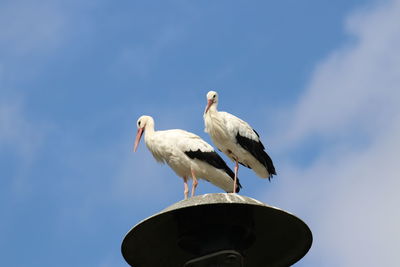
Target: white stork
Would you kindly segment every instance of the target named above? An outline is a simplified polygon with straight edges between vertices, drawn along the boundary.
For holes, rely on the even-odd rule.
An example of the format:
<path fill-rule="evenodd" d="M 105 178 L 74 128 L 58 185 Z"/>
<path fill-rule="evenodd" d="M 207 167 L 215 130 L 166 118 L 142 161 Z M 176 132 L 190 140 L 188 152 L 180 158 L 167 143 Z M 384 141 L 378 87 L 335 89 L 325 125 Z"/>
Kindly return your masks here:
<path fill-rule="evenodd" d="M 272 160 L 266 152 L 264 147 L 260 140 L 258 133 L 246 122 L 231 114 L 226 112 L 220 112 L 217 110 L 218 100 L 218 94 L 214 91 L 207 92 L 207 105 L 204 112 L 205 130 L 210 136 L 213 142 L 218 148 L 221 151 L 226 154 L 229 158 L 235 162 L 235 179 L 236 179 L 239 167 L 238 163 L 254 170 L 257 175 L 263 178 L 267 178 L 270 180 L 276 173 Z"/>
<path fill-rule="evenodd" d="M 214 151 L 213 147 L 196 135 L 186 131 L 178 129 L 159 131 L 155 131 L 153 118 L 149 116 L 141 116 L 137 122 L 138 129 L 133 150 L 136 151 L 143 132 L 146 133 L 144 137 L 146 145 L 156 160 L 161 163 L 167 163 L 174 171 L 177 175 L 183 178 L 184 182 L 184 197 L 187 198 L 189 191 L 187 182 L 190 177 L 193 179 L 191 194 L 193 197 L 198 183 L 197 178 L 202 178 L 221 188 L 227 192 L 239 192 L 241 185 L 239 183 L 236 191 L 232 191 L 234 183 L 234 173 L 227 165 L 223 159 Z"/>

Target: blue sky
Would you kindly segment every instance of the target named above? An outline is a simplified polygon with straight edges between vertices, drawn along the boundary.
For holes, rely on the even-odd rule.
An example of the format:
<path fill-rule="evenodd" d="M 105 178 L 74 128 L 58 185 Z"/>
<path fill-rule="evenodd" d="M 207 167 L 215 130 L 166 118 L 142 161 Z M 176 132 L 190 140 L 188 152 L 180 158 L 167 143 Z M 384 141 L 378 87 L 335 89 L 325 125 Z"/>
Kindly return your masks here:
<path fill-rule="evenodd" d="M 256 177 L 254 173 L 244 168 L 239 169 L 243 194 L 292 212 L 307 222 L 314 234 L 314 243 L 308 255 L 295 266 L 397 266 L 400 239 L 398 206 L 400 186 L 398 156 L 400 145 L 400 53 L 400 0 L 340 1 L 175 1 L 55 1 L 2 0 L 0 4 L 0 253 L 2 266 L 127 266 L 120 254 L 120 244 L 126 232 L 139 221 L 182 199 L 183 183 L 168 167 L 157 164 L 142 143 L 136 153 L 132 152 L 137 117 L 145 114 L 154 116 L 157 129 L 182 128 L 193 132 L 211 142 L 204 130 L 202 115 L 206 102 L 205 94 L 210 90 L 218 90 L 220 97 L 219 107 L 248 121 L 260 133 L 279 174 L 270 183 Z M 221 191 L 205 182 L 200 182 L 198 194 Z"/>

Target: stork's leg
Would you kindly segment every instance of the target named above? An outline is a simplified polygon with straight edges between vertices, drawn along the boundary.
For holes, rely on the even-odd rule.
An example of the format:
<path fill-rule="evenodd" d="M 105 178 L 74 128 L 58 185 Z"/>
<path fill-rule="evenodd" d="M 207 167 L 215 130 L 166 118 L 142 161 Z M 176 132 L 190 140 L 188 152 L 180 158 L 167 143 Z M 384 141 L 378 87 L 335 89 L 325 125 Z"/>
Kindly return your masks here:
<path fill-rule="evenodd" d="M 186 176 L 184 178 L 183 176 L 184 184 L 184 199 L 187 199 L 188 198 L 188 194 L 189 192 L 187 180 L 188 180 Z"/>
<path fill-rule="evenodd" d="M 192 190 L 191 194 L 192 198 L 195 194 L 195 191 L 198 184 L 198 182 L 193 169 L 191 167 L 191 172 L 193 180 L 192 186 Z"/>
<path fill-rule="evenodd" d="M 235 160 L 234 176 L 234 182 L 233 193 L 236 193 L 237 183 L 237 175 L 239 167 L 238 162 L 238 160 Z"/>

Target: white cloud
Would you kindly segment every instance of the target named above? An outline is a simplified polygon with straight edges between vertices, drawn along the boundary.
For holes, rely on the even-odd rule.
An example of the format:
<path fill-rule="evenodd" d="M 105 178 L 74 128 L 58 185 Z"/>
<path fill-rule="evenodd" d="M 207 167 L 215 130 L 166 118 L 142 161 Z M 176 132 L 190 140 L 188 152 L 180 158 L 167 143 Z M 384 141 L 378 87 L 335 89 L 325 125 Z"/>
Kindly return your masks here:
<path fill-rule="evenodd" d="M 40 130 L 32 123 L 28 121 L 25 114 L 21 103 L 14 101 L 15 102 L 1 103 L 0 101 L 0 146 L 5 147 L 10 147 L 18 155 L 27 159 L 32 157 L 32 155 L 40 143 L 41 135 Z"/>
<path fill-rule="evenodd" d="M 363 130 L 373 134 L 391 123 L 391 114 L 396 111 L 398 101 L 400 97 L 400 90 L 398 90 L 400 51 L 400 32 L 396 22 L 400 12 L 399 1 L 391 1 L 391 2 L 371 10 L 356 13 L 348 19 L 346 27 L 354 41 L 335 51 L 318 66 L 305 93 L 301 98 L 298 104 L 290 115 L 293 119 L 287 136 L 282 143 L 291 144 L 299 141 L 303 138 L 316 134 L 325 137 L 331 137 L 351 130 Z"/>
<path fill-rule="evenodd" d="M 46 133 L 46 129 L 45 125 L 38 122 L 29 121 L 22 102 L 13 98 L 7 98 L 8 102 L 0 101 L 0 156 L 11 159 L 12 158 L 16 159 L 16 163 L 18 168 L 12 171 L 14 177 L 6 177 L 2 178 L 9 181 L 14 193 L 18 195 L 24 194 L 31 189 L 29 189 L 29 183 L 26 182 L 31 164 L 33 163 L 38 150 Z M 2 166 L 4 172 L 7 168 L 14 168 L 10 166 Z"/>
<path fill-rule="evenodd" d="M 317 67 L 307 88 L 290 114 L 291 120 L 285 137 L 281 139 L 284 153 L 290 154 L 308 138 L 316 137 L 331 141 L 325 143 L 319 158 L 306 167 L 295 167 L 289 162 L 284 163 L 277 181 L 279 188 L 273 192 L 269 192 L 263 198 L 273 199 L 283 207 L 296 213 L 310 225 L 314 235 L 314 243 L 309 255 L 304 260 L 305 265 L 320 264 L 327 266 L 400 266 L 400 260 L 396 254 L 400 247 L 400 216 L 398 212 L 400 180 L 399 152 L 400 146 L 400 29 L 397 22 L 400 15 L 400 0 L 381 2 L 376 6 L 363 9 L 350 16 L 345 27 L 354 39 L 348 44 L 335 51 Z M 352 146 L 357 139 L 367 139 L 362 146 Z"/>
<path fill-rule="evenodd" d="M 114 72 L 119 73 L 122 68 L 135 75 L 142 76 L 147 76 L 151 70 L 165 51 L 169 47 L 179 39 L 182 30 L 180 25 L 172 25 L 174 26 L 166 25 L 158 31 L 153 33 L 152 38 L 147 42 L 142 42 L 130 44 L 118 54 L 115 62 L 111 67 Z"/>
<path fill-rule="evenodd" d="M 39 3 L 31 1 L 6 1 L 0 4 L 0 46 L 2 50 L 15 56 L 24 56 L 34 52 L 44 51 L 56 45 L 65 37 L 66 23 L 66 19 L 64 11 L 57 1 L 43 1 Z"/>

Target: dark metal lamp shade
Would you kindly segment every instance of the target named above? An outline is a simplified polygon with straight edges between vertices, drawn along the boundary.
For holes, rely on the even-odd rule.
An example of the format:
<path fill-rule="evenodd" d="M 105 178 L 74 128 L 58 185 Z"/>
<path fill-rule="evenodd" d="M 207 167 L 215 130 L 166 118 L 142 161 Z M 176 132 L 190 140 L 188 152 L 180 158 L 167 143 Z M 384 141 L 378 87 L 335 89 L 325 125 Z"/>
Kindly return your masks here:
<path fill-rule="evenodd" d="M 182 267 L 223 266 L 242 267 L 285 266 L 290 266 L 302 258 L 310 249 L 312 242 L 312 235 L 310 230 L 304 222 L 295 216 L 280 209 L 268 206 L 254 199 L 234 194 L 224 194 L 209 194 L 197 196 L 178 202 L 159 213 L 141 222 L 129 231 L 122 243 L 122 254 L 128 264 L 134 267 Z"/>

